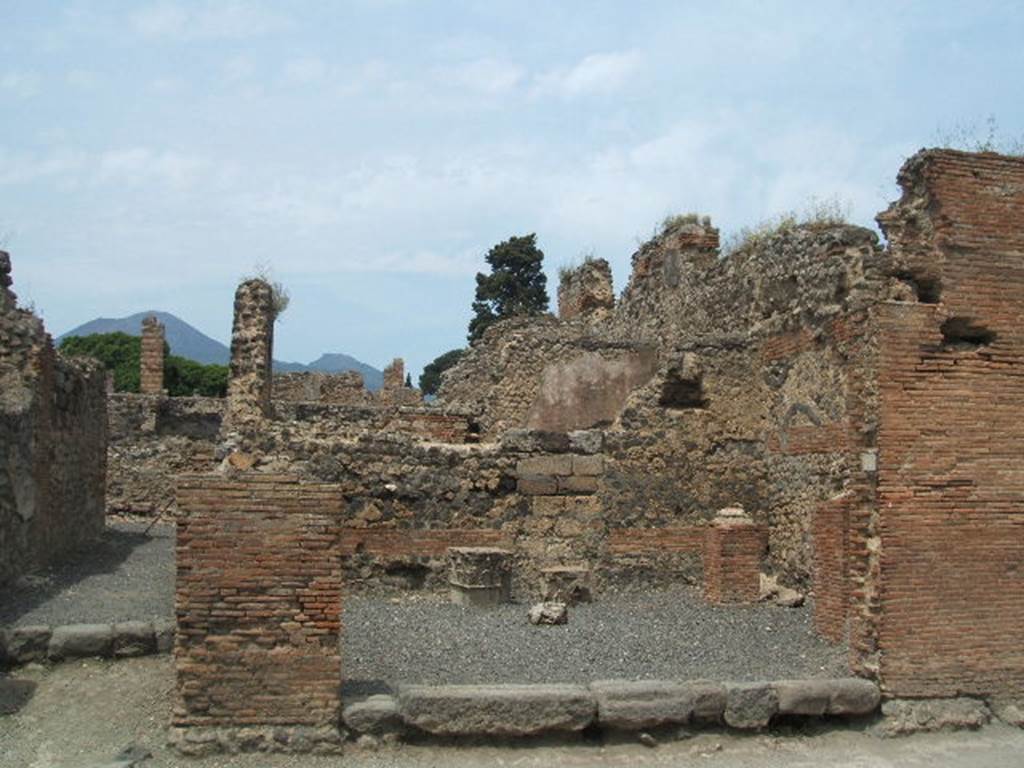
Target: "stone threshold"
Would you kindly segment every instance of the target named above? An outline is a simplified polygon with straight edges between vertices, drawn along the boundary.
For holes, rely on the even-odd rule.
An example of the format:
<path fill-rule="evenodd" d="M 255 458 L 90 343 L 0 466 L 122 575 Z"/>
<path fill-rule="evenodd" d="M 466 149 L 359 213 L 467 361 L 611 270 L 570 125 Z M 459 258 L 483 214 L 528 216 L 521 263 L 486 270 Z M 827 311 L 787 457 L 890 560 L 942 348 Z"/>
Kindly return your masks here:
<path fill-rule="evenodd" d="M 175 624 L 172 620 L 154 621 L 130 621 L 111 623 L 75 624 L 53 626 L 47 625 L 30 625 L 0 629 L 0 667 L 13 667 L 32 662 L 58 662 L 82 658 L 131 658 L 160 653 L 171 653 L 174 644 Z"/>
<path fill-rule="evenodd" d="M 622 733 L 644 733 L 675 726 L 695 729 L 724 727 L 746 731 L 762 730 L 781 717 L 858 718 L 878 712 L 881 691 L 873 681 L 855 678 L 747 682 L 601 681 L 588 684 L 399 686 L 396 695 L 376 695 L 345 706 L 340 726 L 286 726 L 260 725 L 229 727 L 198 725 L 172 727 L 169 743 L 183 754 L 201 756 L 225 752 L 341 752 L 345 744 L 361 746 L 405 740 L 480 738 L 512 740 L 551 736 L 569 736 L 593 729 Z"/>

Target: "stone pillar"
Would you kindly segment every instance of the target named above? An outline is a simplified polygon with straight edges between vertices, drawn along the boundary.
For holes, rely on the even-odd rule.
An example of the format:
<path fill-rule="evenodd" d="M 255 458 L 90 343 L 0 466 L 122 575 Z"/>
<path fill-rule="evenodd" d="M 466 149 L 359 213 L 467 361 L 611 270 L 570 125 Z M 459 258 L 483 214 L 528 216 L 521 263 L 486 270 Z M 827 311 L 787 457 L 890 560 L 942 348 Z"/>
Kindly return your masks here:
<path fill-rule="evenodd" d="M 405 384 L 405 377 L 404 360 L 401 358 L 396 358 L 383 370 L 383 389 L 387 391 L 397 390 L 403 388 Z"/>
<path fill-rule="evenodd" d="M 269 416 L 272 382 L 273 327 L 275 318 L 272 286 L 262 279 L 250 279 L 240 284 L 235 295 L 230 367 L 225 424 L 233 428 L 245 423 Z"/>
<path fill-rule="evenodd" d="M 449 569 L 449 582 L 452 602 L 465 606 L 490 607 L 510 601 L 511 593 L 510 568 L 511 553 L 504 549 L 480 547 L 452 547 L 447 550 Z"/>
<path fill-rule="evenodd" d="M 751 520 L 741 508 L 734 507 L 720 510 L 706 532 L 703 557 L 705 592 L 706 599 L 713 603 L 755 603 L 759 600 L 761 559 L 766 545 L 765 531 Z"/>
<path fill-rule="evenodd" d="M 165 329 L 155 316 L 147 316 L 142 322 L 140 366 L 140 393 L 145 394 L 159 394 L 163 393 L 164 377 L 164 355 Z"/>
<path fill-rule="evenodd" d="M 615 302 L 610 265 L 603 259 L 591 259 L 576 268 L 562 273 L 558 290 L 558 302 L 559 318 L 563 320 L 600 313 L 613 309 Z"/>

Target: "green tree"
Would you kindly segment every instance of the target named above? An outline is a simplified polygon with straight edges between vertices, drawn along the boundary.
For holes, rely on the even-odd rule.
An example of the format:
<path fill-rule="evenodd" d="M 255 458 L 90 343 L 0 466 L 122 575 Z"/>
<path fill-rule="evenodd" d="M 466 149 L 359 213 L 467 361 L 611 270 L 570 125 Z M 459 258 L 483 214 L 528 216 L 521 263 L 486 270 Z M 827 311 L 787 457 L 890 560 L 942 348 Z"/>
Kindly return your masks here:
<path fill-rule="evenodd" d="M 491 248 L 485 257 L 491 268 L 491 274 L 477 273 L 475 299 L 472 305 L 474 316 L 469 323 L 468 338 L 471 343 L 480 338 L 488 327 L 499 320 L 518 315 L 538 314 L 547 311 L 549 301 L 546 289 L 546 277 L 542 269 L 543 253 L 536 245 L 536 234 L 531 234 L 520 237 L 513 237 Z"/>
<path fill-rule="evenodd" d="M 67 337 L 60 342 L 60 350 L 67 355 L 92 357 L 100 361 L 106 369 L 114 373 L 114 390 L 120 392 L 140 392 L 140 372 L 141 338 L 120 332 Z M 228 367 L 223 365 L 204 365 L 186 358 L 170 355 L 168 344 L 164 342 L 164 386 L 170 396 L 184 396 L 196 394 L 213 397 L 222 397 L 226 395 L 228 376 Z"/>
<path fill-rule="evenodd" d="M 141 338 L 121 332 L 67 337 L 60 342 L 59 349 L 66 355 L 91 357 L 100 361 L 108 371 L 114 372 L 114 391 L 125 392 L 140 392 L 140 370 Z"/>
<path fill-rule="evenodd" d="M 418 380 L 419 387 L 424 395 L 435 395 L 440 387 L 443 372 L 455 365 L 465 352 L 465 349 L 455 349 L 444 353 L 425 366 Z"/>

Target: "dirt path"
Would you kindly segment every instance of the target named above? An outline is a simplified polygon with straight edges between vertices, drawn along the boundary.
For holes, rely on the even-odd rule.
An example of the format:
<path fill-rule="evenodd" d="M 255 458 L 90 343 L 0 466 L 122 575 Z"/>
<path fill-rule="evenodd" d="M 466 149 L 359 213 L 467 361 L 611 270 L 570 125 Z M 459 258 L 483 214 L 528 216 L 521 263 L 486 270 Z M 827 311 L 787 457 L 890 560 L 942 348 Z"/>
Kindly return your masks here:
<path fill-rule="evenodd" d="M 0 764 L 5 768 L 95 768 L 109 763 L 123 747 L 134 743 L 152 752 L 153 758 L 142 763 L 143 768 L 273 768 L 337 766 L 410 768 L 492 766 L 539 768 L 555 765 L 571 768 L 645 766 L 704 766 L 728 768 L 919 767 L 1005 768 L 1024 764 L 1024 731 L 993 725 L 979 732 L 931 735 L 884 740 L 862 732 L 834 730 L 811 736 L 701 734 L 691 739 L 650 748 L 638 744 L 598 745 L 549 745 L 514 748 L 406 746 L 379 752 L 350 750 L 343 758 L 272 755 L 236 755 L 197 761 L 180 757 L 163 746 L 165 729 L 169 716 L 174 673 L 169 657 L 152 657 L 122 662 L 89 661 L 52 667 L 28 666 L 0 683 L 0 688 L 12 689 L 14 680 L 22 692 L 31 695 L 16 713 L 0 717 Z"/>

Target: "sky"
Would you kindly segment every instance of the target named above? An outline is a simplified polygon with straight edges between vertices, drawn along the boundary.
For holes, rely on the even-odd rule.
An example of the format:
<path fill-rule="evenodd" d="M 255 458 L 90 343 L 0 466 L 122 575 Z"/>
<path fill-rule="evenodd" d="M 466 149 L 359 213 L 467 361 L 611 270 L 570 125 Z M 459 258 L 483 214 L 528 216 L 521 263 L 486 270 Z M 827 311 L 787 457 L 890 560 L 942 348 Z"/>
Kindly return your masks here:
<path fill-rule="evenodd" d="M 414 374 L 441 352 L 464 345 L 475 281 L 489 247 L 514 235 L 537 233 L 554 305 L 558 268 L 590 255 L 609 259 L 618 292 L 628 280 L 631 255 L 667 215 L 688 211 L 709 215 L 724 234 L 821 200 L 839 202 L 853 222 L 867 226 L 898 194 L 894 179 L 902 162 L 916 150 L 962 134 L 985 137 L 992 117 L 1000 140 L 1024 138 L 1024 4 L 1018 2 L 546 2 L 370 0 L 57 2 L 0 0 L 0 245 L 12 255 L 16 293 L 39 312 L 55 336 L 97 316 L 117 317 L 149 309 L 170 311 L 216 339 L 229 341 L 233 291 L 241 277 L 266 269 L 291 292 L 291 304 L 276 329 L 275 358 L 307 363 L 325 352 L 345 352 L 378 367 L 400 356 Z"/>

